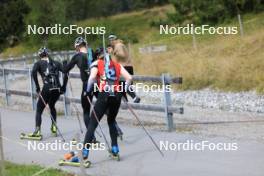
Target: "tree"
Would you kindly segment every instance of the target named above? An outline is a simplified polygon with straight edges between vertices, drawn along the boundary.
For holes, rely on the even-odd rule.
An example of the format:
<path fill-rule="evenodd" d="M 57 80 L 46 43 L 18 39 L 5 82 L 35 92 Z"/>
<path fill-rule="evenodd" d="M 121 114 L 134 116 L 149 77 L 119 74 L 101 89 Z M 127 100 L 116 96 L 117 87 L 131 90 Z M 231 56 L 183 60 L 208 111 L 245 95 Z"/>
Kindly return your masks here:
<path fill-rule="evenodd" d="M 66 21 L 66 15 L 65 4 L 64 0 L 45 0 L 39 1 L 31 0 L 27 0 L 27 2 L 31 9 L 31 11 L 28 15 L 26 19 L 27 26 L 28 25 L 35 25 L 41 27 L 47 27 L 52 26 L 55 24 L 60 24 L 64 25 Z M 48 40 L 49 36 L 48 34 L 44 34 L 40 35 L 31 35 L 26 37 L 33 43 L 40 43 L 44 42 L 44 43 Z"/>
<path fill-rule="evenodd" d="M 23 32 L 25 29 L 25 19 L 24 21 L 25 15 L 29 12 L 29 8 L 27 5 L 24 0 L 11 0 L 9 1 L 5 0 L 0 3 L 0 22 L 1 20 L 0 27 L 0 50 L 4 48 L 4 46 L 14 46 L 16 43 L 16 41 L 19 41 Z"/>

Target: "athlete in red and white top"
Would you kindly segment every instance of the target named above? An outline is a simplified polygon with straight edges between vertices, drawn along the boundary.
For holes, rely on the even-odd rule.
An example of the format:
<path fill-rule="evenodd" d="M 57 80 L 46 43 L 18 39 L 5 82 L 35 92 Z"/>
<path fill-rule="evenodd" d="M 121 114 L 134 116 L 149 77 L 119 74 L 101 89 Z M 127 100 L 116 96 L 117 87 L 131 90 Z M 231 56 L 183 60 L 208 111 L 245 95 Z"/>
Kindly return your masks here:
<path fill-rule="evenodd" d="M 97 86 L 99 87 L 99 91 L 98 95 L 97 100 L 94 106 L 94 110 L 97 117 L 92 113 L 89 124 L 84 141 L 84 145 L 87 146 L 83 151 L 86 155 L 84 155 L 84 159 L 87 159 L 88 157 L 89 150 L 87 150 L 92 141 L 95 130 L 98 125 L 96 117 L 100 121 L 104 114 L 108 111 L 107 121 L 108 123 L 111 140 L 111 151 L 113 155 L 118 155 L 119 151 L 117 140 L 117 130 L 115 126 L 115 120 L 118 113 L 121 102 L 122 94 L 122 90 L 119 83 L 121 76 L 126 80 L 126 84 L 127 88 L 128 88 L 132 80 L 132 76 L 126 71 L 122 65 L 112 60 L 108 54 L 103 52 L 103 48 L 98 56 L 98 60 L 94 62 L 91 66 L 90 72 L 90 76 L 88 81 L 87 92 L 93 92 L 94 87 L 94 83 L 97 82 Z M 106 88 L 109 87 L 110 89 Z"/>

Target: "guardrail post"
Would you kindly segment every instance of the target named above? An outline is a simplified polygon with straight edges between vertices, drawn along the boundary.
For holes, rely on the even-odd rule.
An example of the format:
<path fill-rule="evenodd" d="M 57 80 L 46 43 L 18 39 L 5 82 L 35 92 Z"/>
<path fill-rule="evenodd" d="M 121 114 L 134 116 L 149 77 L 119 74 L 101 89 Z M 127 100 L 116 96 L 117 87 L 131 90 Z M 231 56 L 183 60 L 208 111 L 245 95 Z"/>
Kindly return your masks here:
<path fill-rule="evenodd" d="M 24 54 L 22 57 L 23 59 L 23 63 L 25 69 L 26 67 L 26 59 Z"/>
<path fill-rule="evenodd" d="M 8 74 L 8 79 L 12 80 L 13 82 L 15 79 L 15 73 L 12 72 Z M 11 58 L 10 64 L 9 68 L 10 67 L 11 70 L 14 65 L 16 63 L 14 62 L 14 58 Z"/>
<path fill-rule="evenodd" d="M 2 127 L 2 123 L 1 112 L 0 115 L 0 175 L 4 176 L 5 174 L 5 170 L 4 163 L 5 165 L 4 160 L 5 162 L 4 157 L 3 140 Z"/>
<path fill-rule="evenodd" d="M 168 131 L 172 131 L 174 128 L 173 117 L 173 113 L 171 112 L 169 112 L 168 107 L 171 106 L 171 98 L 170 85 L 169 87 L 171 80 L 170 75 L 168 74 L 162 74 L 162 80 L 164 95 L 164 106 L 166 119 L 167 123 L 167 127 Z"/>
<path fill-rule="evenodd" d="M 33 80 L 31 74 L 31 70 L 32 69 L 28 68 L 29 83 L 30 88 L 30 92 L 32 105 L 32 110 L 35 111 L 36 109 L 36 100 L 35 95 L 36 91 L 35 87 L 35 83 L 33 83 Z"/>
<path fill-rule="evenodd" d="M 7 76 L 5 72 L 5 68 L 2 68 L 2 70 L 4 81 L 5 94 L 6 100 L 6 105 L 9 106 L 10 104 L 10 96 L 8 88 L 8 85 Z"/>

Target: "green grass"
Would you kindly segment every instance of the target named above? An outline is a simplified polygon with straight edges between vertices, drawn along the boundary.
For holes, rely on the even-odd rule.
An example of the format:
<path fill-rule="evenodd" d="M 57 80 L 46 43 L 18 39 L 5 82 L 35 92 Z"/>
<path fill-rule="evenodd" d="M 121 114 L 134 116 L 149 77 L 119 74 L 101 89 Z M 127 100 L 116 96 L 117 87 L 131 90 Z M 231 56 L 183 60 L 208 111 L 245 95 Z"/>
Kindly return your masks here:
<path fill-rule="evenodd" d="M 5 176 L 30 176 L 42 170 L 43 168 L 39 166 L 35 165 L 21 165 L 15 164 L 8 162 L 6 162 L 5 165 L 5 173 L 4 171 Z M 72 174 L 70 174 L 57 169 L 49 169 L 45 171 L 42 173 L 38 175 L 40 176 L 75 176 Z"/>
<path fill-rule="evenodd" d="M 197 50 L 192 49 L 192 35 L 160 35 L 158 27 L 151 27 L 151 22 L 166 19 L 166 14 L 175 10 L 171 5 L 166 6 L 149 9 L 116 15 L 105 18 L 91 19 L 78 22 L 77 24 L 81 26 L 106 26 L 108 33 L 114 32 L 123 39 L 132 43 L 130 47 L 136 74 L 153 75 L 159 75 L 162 73 L 167 72 L 174 76 L 178 75 L 183 77 L 184 83 L 180 88 L 185 90 L 188 89 L 199 89 L 207 87 L 228 91 L 242 91 L 255 90 L 258 92 L 264 92 L 264 54 L 263 50 L 264 46 L 264 13 L 254 14 L 243 14 L 242 17 L 244 25 L 245 36 L 242 39 L 239 34 L 231 36 L 219 35 L 210 35 L 206 34 L 197 36 Z M 168 45 L 168 51 L 162 53 L 148 54 L 140 54 L 137 48 L 149 45 Z M 27 48 L 24 43 L 14 48 L 6 50 L 2 55 L 19 54 L 26 52 L 36 52 L 35 48 Z M 94 49 L 102 44 L 100 36 L 86 36 L 90 44 Z M 233 18 L 218 26 L 238 26 L 237 18 Z M 73 49 L 72 46 L 68 49 Z"/>
<path fill-rule="evenodd" d="M 166 13 L 173 11 L 173 6 L 165 6 L 163 7 L 158 7 L 146 10 L 127 13 L 119 14 L 120 15 L 111 16 L 106 18 L 92 19 L 82 21 L 75 23 L 79 26 L 105 26 L 108 34 L 111 33 L 115 33 L 123 39 L 127 41 L 136 41 L 143 42 L 148 41 L 149 38 L 152 38 L 152 35 L 155 34 L 156 28 L 151 28 L 150 23 L 154 20 L 161 18 L 166 19 Z M 36 44 L 36 46 L 32 47 L 32 44 L 27 45 L 27 43 L 25 42 L 19 45 L 12 48 L 5 49 L 0 56 L 5 57 L 22 55 L 22 54 L 35 52 L 43 43 Z M 56 44 L 56 48 L 65 44 L 70 40 L 70 46 L 66 49 L 73 49 L 74 36 L 63 36 L 59 35 L 57 36 L 52 36 L 49 41 L 53 47 Z M 87 39 L 93 48 L 95 48 L 102 44 L 102 40 L 101 36 L 93 35 L 87 35 Z M 149 31 L 146 34 L 145 31 Z"/>

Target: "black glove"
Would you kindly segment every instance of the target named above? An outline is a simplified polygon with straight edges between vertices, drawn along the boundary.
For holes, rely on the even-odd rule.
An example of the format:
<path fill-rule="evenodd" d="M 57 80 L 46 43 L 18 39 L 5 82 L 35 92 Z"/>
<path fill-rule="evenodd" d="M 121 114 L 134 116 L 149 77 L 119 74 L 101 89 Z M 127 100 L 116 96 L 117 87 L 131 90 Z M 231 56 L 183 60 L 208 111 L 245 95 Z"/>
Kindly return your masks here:
<path fill-rule="evenodd" d="M 90 98 L 93 94 L 93 92 L 91 91 L 87 91 L 87 90 L 83 92 L 83 96 L 90 96 Z"/>
<path fill-rule="evenodd" d="M 66 66 L 68 62 L 69 61 L 65 60 L 62 62 L 63 66 Z"/>
<path fill-rule="evenodd" d="M 66 87 L 64 86 L 63 85 L 60 89 L 60 94 L 64 94 L 66 91 Z"/>
<path fill-rule="evenodd" d="M 38 86 L 36 89 L 36 93 L 40 94 L 38 93 L 40 93 L 40 88 Z"/>

